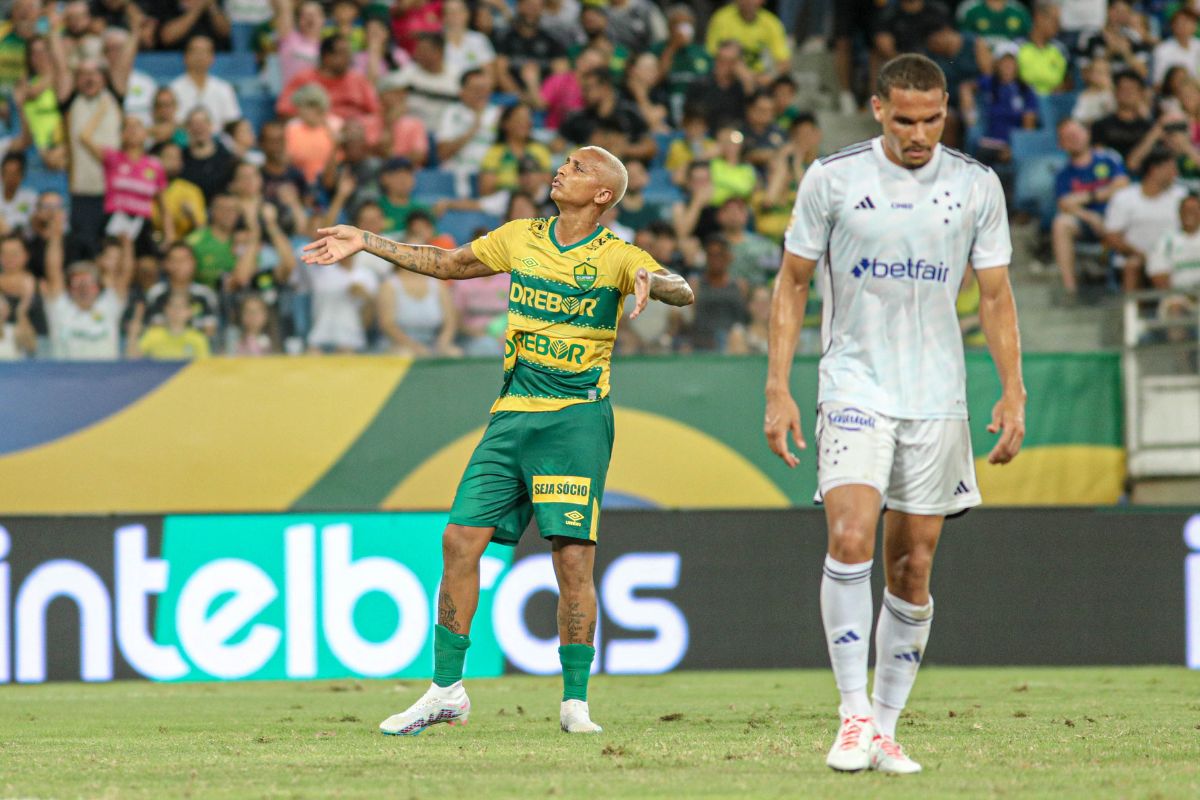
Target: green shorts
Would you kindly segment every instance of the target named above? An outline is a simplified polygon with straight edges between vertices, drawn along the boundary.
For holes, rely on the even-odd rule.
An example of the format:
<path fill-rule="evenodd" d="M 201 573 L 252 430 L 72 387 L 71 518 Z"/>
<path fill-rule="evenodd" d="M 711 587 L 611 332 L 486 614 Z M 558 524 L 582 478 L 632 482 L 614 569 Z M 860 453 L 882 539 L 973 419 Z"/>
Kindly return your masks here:
<path fill-rule="evenodd" d="M 460 480 L 449 518 L 450 523 L 475 527 L 495 527 L 493 542 L 515 546 L 535 513 L 542 538 L 560 536 L 596 541 L 601 502 L 614 439 L 614 423 L 610 401 L 606 399 L 577 404 L 553 412 L 527 412 L 505 411 L 494 413 Z"/>

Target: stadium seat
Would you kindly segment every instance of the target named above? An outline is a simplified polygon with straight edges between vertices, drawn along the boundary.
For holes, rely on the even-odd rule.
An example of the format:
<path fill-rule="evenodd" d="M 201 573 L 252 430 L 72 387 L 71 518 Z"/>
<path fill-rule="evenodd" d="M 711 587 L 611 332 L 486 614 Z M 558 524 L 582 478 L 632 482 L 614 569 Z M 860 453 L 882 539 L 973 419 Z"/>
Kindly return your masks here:
<path fill-rule="evenodd" d="M 243 78 L 254 77 L 258 72 L 258 65 L 255 56 L 248 52 L 230 52 L 228 53 L 217 53 L 211 72 L 214 76 L 233 82 Z"/>
<path fill-rule="evenodd" d="M 471 211 L 450 210 L 443 214 L 436 227 L 440 233 L 448 234 L 455 239 L 456 244 L 461 244 L 471 241 L 481 228 L 490 231 L 502 224 L 502 219 L 483 212 Z"/>
<path fill-rule="evenodd" d="M 416 174 L 415 186 L 413 194 L 417 201 L 425 203 L 432 203 L 438 200 L 455 197 L 455 175 L 447 171 L 436 169 L 421 169 Z"/>
<path fill-rule="evenodd" d="M 1039 156 L 1059 154 L 1056 132 L 1052 129 L 1040 129 L 1038 130 L 1016 130 L 1012 132 L 1010 142 L 1012 159 L 1018 166 Z"/>
<path fill-rule="evenodd" d="M 503 108 L 514 106 L 520 102 L 519 96 L 514 94 L 502 92 L 494 92 L 491 97 L 491 102 Z"/>
<path fill-rule="evenodd" d="M 1046 130 L 1056 130 L 1058 123 L 1062 120 L 1070 117 L 1078 97 L 1078 92 L 1065 92 L 1039 97 L 1039 114 L 1041 127 Z"/>
<path fill-rule="evenodd" d="M 266 94 L 240 95 L 239 100 L 244 118 L 250 121 L 256 131 L 261 130 L 262 124 L 276 118 L 274 97 Z"/>
<path fill-rule="evenodd" d="M 1014 159 L 1017 165 L 1013 202 L 1016 208 L 1036 215 L 1043 230 L 1048 230 L 1057 210 L 1057 199 L 1055 195 L 1055 176 L 1066 164 L 1066 155 L 1061 153 L 1040 154 L 1019 160 L 1015 159 L 1015 146 Z"/>
<path fill-rule="evenodd" d="M 164 85 L 185 72 L 182 52 L 176 51 L 147 51 L 138 53 L 135 62 L 135 68 L 152 76 L 155 80 Z"/>
<path fill-rule="evenodd" d="M 27 168 L 24 184 L 39 194 L 46 191 L 55 191 L 66 197 L 68 193 L 68 182 L 66 172 L 50 170 L 42 168 Z"/>
<path fill-rule="evenodd" d="M 649 183 L 644 192 L 645 199 L 649 202 L 662 205 L 668 205 L 681 200 L 682 196 L 679 189 L 675 186 L 668 171 L 660 167 L 649 170 Z"/>
<path fill-rule="evenodd" d="M 253 39 L 254 33 L 258 26 L 256 23 L 233 23 L 231 33 L 231 44 L 233 52 L 244 53 L 252 52 L 253 48 Z"/>

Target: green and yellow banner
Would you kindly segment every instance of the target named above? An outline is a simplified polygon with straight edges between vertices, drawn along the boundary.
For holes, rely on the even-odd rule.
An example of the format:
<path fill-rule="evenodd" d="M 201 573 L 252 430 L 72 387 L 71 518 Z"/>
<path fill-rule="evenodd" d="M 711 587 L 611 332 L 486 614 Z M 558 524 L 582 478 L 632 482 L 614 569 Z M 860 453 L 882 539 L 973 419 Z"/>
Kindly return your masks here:
<path fill-rule="evenodd" d="M 215 359 L 189 364 L 10 364 L 0 369 L 0 514 L 38 514 L 300 511 L 369 509 L 446 510 L 471 451 L 481 434 L 502 379 L 500 362 L 467 360 L 414 362 L 389 356 Z M 807 506 L 815 493 L 815 466 L 811 448 L 791 471 L 769 452 L 761 433 L 766 359 L 695 356 L 615 359 L 612 396 L 618 430 L 605 501 L 607 508 L 734 508 Z M 1125 481 L 1119 356 L 1113 353 L 1025 355 L 1025 373 L 1029 396 L 1026 448 L 1015 462 L 1002 468 L 984 463 L 996 438 L 985 431 L 1000 388 L 987 354 L 967 354 L 972 440 L 985 503 L 995 505 L 1097 505 L 1117 502 Z M 798 359 L 793 384 L 810 441 L 816 397 L 816 359 Z"/>

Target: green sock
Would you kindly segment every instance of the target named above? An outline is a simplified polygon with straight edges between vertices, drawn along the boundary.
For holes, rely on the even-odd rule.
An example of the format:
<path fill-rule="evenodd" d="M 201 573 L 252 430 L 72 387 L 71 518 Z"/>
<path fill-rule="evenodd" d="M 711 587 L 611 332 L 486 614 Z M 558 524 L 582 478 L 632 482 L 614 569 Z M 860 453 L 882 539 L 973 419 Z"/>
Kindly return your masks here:
<path fill-rule="evenodd" d="M 559 655 L 562 666 L 564 687 L 563 700 L 577 700 L 586 701 L 588 684 L 591 666 L 595 655 L 595 648 L 589 645 L 581 644 L 570 644 L 559 646 Z"/>
<path fill-rule="evenodd" d="M 435 627 L 434 658 L 434 675 L 433 682 L 440 687 L 447 687 L 461 680 L 463 675 L 466 653 L 471 643 L 469 636 L 452 632 L 438 623 Z"/>

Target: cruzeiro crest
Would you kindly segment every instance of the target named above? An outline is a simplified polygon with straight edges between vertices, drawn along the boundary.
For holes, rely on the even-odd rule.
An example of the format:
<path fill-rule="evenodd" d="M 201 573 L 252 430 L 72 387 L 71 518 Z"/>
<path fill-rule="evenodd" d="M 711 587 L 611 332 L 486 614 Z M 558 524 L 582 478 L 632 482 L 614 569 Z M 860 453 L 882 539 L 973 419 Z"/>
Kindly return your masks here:
<path fill-rule="evenodd" d="M 581 263 L 574 266 L 574 278 L 577 286 L 585 291 L 591 289 L 596 280 L 597 274 L 597 270 L 595 266 L 589 264 Z"/>

